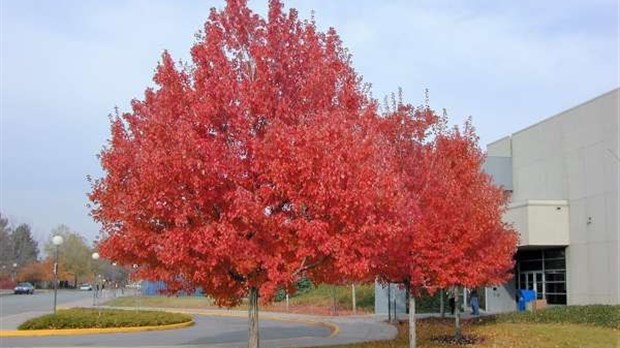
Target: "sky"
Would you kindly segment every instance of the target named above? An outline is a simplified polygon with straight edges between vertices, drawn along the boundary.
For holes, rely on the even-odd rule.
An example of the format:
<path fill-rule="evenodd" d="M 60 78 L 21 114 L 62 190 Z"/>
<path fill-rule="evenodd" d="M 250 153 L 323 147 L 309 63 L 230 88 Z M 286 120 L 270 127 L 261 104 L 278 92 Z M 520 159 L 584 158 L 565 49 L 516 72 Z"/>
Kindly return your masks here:
<path fill-rule="evenodd" d="M 202 27 L 211 7 L 222 8 L 224 1 L 195 0 L 179 1 L 157 0 L 66 1 L 0 0 L 0 211 L 12 224 L 29 223 L 36 240 L 45 242 L 55 226 L 63 223 L 92 241 L 100 229 L 87 214 L 88 176 L 99 177 L 103 174 L 96 157 L 109 136 L 109 116 L 117 105 L 121 111 L 129 111 L 129 100 L 142 97 L 145 88 L 151 86 L 154 69 L 164 49 L 169 50 L 175 60 L 189 60 L 189 49 L 195 40 L 194 34 Z M 440 110 L 445 107 L 453 123 L 459 124 L 471 115 L 482 146 L 620 86 L 619 67 L 619 0 L 497 1 L 405 0 L 357 1 L 295 0 L 285 2 L 285 6 L 297 8 L 302 18 L 309 18 L 313 10 L 319 28 L 335 27 L 353 57 L 354 68 L 373 86 L 373 95 L 380 99 L 402 86 L 406 101 L 416 105 L 423 101 L 425 88 L 429 88 L 431 107 Z M 265 14 L 267 1 L 250 0 L 249 5 L 260 14 Z"/>

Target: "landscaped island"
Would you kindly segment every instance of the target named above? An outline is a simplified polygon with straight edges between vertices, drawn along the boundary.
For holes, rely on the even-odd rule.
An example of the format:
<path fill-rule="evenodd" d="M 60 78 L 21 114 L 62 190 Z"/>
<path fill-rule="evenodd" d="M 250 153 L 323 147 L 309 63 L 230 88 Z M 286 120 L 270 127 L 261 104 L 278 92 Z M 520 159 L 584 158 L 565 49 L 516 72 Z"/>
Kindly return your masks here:
<path fill-rule="evenodd" d="M 50 314 L 31 319 L 21 324 L 17 330 L 71 329 L 114 328 L 161 326 L 176 324 L 188 323 L 192 322 L 192 318 L 186 314 L 157 311 L 103 309 L 81 308 L 74 308 L 72 309 L 60 310 L 55 314 Z"/>

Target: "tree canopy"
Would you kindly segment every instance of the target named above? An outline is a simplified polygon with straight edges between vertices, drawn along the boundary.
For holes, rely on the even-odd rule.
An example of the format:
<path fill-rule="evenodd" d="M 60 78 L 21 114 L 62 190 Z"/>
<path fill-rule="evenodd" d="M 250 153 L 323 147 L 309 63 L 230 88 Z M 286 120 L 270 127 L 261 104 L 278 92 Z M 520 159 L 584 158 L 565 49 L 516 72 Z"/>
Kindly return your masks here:
<path fill-rule="evenodd" d="M 12 254 L 14 262 L 21 266 L 25 265 L 32 262 L 37 261 L 39 252 L 38 243 L 33 239 L 30 226 L 26 224 L 20 224 L 11 232 L 11 244 L 13 248 Z"/>
<path fill-rule="evenodd" d="M 229 0 L 222 11 L 213 9 L 191 52 L 191 62 L 177 62 L 165 51 L 153 77 L 156 87 L 146 89 L 143 99 L 132 101 L 131 111 L 113 116 L 110 140 L 100 155 L 104 176 L 92 182 L 93 217 L 102 225 L 103 237 L 98 248 L 106 258 L 125 264 L 139 264 L 141 276 L 165 280 L 170 291 L 200 287 L 221 305 L 235 305 L 246 296 L 250 296 L 250 346 L 259 345 L 255 324 L 258 293 L 268 300 L 282 286 L 294 291 L 293 283 L 303 275 L 315 282 L 371 281 L 376 274 L 386 280 L 397 280 L 415 288 L 434 289 L 451 284 L 474 285 L 505 278 L 514 237 L 500 219 L 505 200 L 501 192 L 481 170 L 483 156 L 472 128 L 446 129 L 445 120 L 427 107 L 417 108 L 400 104 L 383 118 L 334 29 L 321 32 L 313 21 L 300 20 L 294 8 L 285 13 L 280 0 L 270 0 L 267 19 L 251 12 L 244 0 Z"/>

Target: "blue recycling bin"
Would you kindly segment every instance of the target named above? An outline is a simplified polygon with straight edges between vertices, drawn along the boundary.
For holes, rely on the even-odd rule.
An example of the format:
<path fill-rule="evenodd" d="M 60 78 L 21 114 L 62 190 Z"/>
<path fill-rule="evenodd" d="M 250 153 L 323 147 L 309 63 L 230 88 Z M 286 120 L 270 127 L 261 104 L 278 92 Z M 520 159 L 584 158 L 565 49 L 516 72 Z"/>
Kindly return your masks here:
<path fill-rule="evenodd" d="M 536 293 L 534 290 L 518 289 L 516 294 L 517 298 L 517 307 L 518 311 L 525 311 L 527 303 L 531 302 L 536 300 L 537 296 L 536 297 Z"/>

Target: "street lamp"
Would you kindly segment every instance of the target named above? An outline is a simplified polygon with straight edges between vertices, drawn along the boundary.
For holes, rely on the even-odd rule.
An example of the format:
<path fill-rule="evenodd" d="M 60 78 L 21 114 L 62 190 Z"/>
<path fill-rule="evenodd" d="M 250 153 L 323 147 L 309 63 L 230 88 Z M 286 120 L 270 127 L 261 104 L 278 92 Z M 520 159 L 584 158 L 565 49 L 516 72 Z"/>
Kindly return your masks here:
<path fill-rule="evenodd" d="M 63 244 L 63 237 L 59 235 L 57 235 L 52 238 L 52 243 L 54 244 L 55 248 L 55 252 L 54 267 L 53 271 L 54 275 L 54 314 L 56 314 L 57 297 L 58 279 L 58 262 L 59 250 L 59 246 Z"/>
<path fill-rule="evenodd" d="M 139 292 L 138 286 L 136 281 L 135 280 L 137 279 L 134 279 L 134 283 L 136 284 L 135 293 L 135 309 L 137 312 L 139 299 L 140 298 L 139 295 L 138 290 Z M 138 264 L 133 264 L 132 267 L 134 269 L 134 273 L 138 268 Z"/>
<path fill-rule="evenodd" d="M 18 265 L 17 263 L 13 263 L 12 266 L 13 267 L 12 270 L 12 281 L 15 282 L 16 276 L 16 270 Z"/>
<path fill-rule="evenodd" d="M 96 306 L 96 299 L 98 290 L 98 286 L 95 284 L 94 283 L 95 287 L 93 290 L 93 306 Z M 93 260 L 97 261 L 100 257 L 99 253 L 95 252 L 94 251 L 91 256 Z M 96 275 L 94 281 L 96 284 L 97 280 Z"/>

